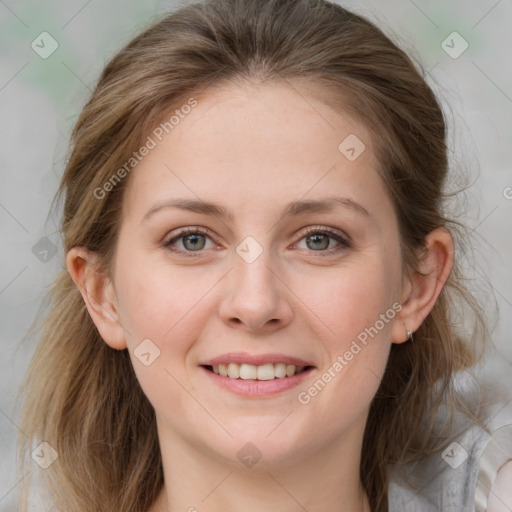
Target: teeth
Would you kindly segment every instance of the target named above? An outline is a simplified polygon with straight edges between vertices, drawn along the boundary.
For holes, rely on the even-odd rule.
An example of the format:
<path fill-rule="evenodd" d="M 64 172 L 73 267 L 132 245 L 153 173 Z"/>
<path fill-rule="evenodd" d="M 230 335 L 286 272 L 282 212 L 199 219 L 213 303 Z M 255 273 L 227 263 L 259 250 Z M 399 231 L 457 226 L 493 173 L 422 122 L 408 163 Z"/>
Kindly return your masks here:
<path fill-rule="evenodd" d="M 239 376 L 240 378 L 245 380 L 250 379 L 257 379 L 257 371 L 258 367 L 254 365 L 246 364 L 241 364 L 239 365 L 235 363 L 231 363 L 234 365 L 239 367 Z"/>
<path fill-rule="evenodd" d="M 275 377 L 275 369 L 273 364 L 264 364 L 266 365 L 258 366 L 257 369 L 257 380 L 273 380 Z"/>
<path fill-rule="evenodd" d="M 236 379 L 240 377 L 240 365 L 232 363 L 231 363 L 229 364 L 228 365 L 227 372 L 227 376 L 231 378 Z"/>
<path fill-rule="evenodd" d="M 286 367 L 287 365 L 283 363 L 279 363 L 275 365 L 274 364 L 275 370 L 275 377 L 278 378 L 282 378 L 286 376 Z"/>
<path fill-rule="evenodd" d="M 283 363 L 271 364 L 271 363 L 258 366 L 250 364 L 229 363 L 229 364 L 212 365 L 213 372 L 222 376 L 234 379 L 253 380 L 272 380 L 276 378 L 280 378 L 291 377 L 303 371 L 305 367 L 303 366 L 287 365 Z"/>

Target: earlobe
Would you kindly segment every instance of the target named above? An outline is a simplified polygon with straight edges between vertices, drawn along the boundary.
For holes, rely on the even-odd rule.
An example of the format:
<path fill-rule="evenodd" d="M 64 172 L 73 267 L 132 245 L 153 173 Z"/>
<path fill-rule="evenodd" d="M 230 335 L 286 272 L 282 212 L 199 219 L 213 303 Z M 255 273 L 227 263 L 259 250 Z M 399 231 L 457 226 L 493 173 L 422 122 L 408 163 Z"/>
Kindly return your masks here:
<path fill-rule="evenodd" d="M 102 338 L 110 347 L 119 350 L 126 349 L 125 332 L 121 324 L 118 309 L 116 303 L 115 291 L 112 282 L 99 266 L 97 255 L 83 247 L 74 247 L 68 253 L 66 257 L 67 268 L 75 284 L 80 291 L 88 311 Z"/>
<path fill-rule="evenodd" d="M 439 296 L 447 281 L 454 264 L 454 243 L 450 232 L 444 228 L 437 228 L 427 235 L 420 259 L 419 267 L 407 278 L 402 291 L 402 308 L 393 326 L 392 337 L 393 343 L 401 343 L 408 340 L 407 331 L 413 332 L 417 330 L 433 308 Z"/>

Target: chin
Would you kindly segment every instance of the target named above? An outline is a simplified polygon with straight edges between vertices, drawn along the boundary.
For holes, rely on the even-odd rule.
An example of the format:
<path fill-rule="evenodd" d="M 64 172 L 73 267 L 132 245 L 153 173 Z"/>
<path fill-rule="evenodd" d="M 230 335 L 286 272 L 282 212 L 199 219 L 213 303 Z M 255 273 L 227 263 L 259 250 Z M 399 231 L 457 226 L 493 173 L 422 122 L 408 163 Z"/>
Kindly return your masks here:
<path fill-rule="evenodd" d="M 226 424 L 227 429 L 233 437 L 229 439 L 225 436 L 217 437 L 218 444 L 216 448 L 212 444 L 212 438 L 208 439 L 209 448 L 215 450 L 219 456 L 227 462 L 238 466 L 243 465 L 250 467 L 256 466 L 260 469 L 269 468 L 298 461 L 305 456 L 308 446 L 312 443 L 311 428 L 303 428 L 299 425 L 290 426 L 290 422 L 283 419 L 283 414 L 278 418 L 267 418 L 263 421 L 254 421 L 254 418 L 248 418 L 231 427 Z"/>

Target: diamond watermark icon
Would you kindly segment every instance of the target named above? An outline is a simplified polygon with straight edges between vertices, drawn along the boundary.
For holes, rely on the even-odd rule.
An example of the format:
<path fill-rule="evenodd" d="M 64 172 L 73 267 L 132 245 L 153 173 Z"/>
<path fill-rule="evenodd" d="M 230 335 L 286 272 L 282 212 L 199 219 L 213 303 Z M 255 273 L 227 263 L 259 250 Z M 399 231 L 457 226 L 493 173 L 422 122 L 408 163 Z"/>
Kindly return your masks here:
<path fill-rule="evenodd" d="M 468 453 L 458 442 L 453 442 L 443 451 L 442 456 L 446 463 L 454 469 L 458 468 L 468 457 Z"/>
<path fill-rule="evenodd" d="M 31 455 L 32 458 L 41 468 L 46 469 L 52 465 L 58 457 L 58 453 L 48 442 L 43 442 L 37 446 Z"/>
<path fill-rule="evenodd" d="M 50 239 L 46 237 L 42 237 L 32 248 L 32 252 L 41 262 L 45 263 L 55 256 L 57 252 L 57 247 Z"/>
<path fill-rule="evenodd" d="M 135 357 L 145 366 L 150 366 L 160 355 L 160 350 L 156 344 L 149 339 L 145 339 L 135 348 L 134 353 Z"/>
<path fill-rule="evenodd" d="M 469 46 L 468 42 L 457 32 L 455 31 L 448 35 L 447 37 L 441 44 L 442 49 L 453 59 L 457 59 L 466 51 Z"/>
<path fill-rule="evenodd" d="M 247 468 L 251 468 L 262 458 L 262 454 L 260 450 L 251 442 L 247 442 L 237 453 L 238 458 Z"/>
<path fill-rule="evenodd" d="M 263 250 L 262 246 L 251 236 L 248 236 L 237 246 L 236 251 L 239 255 L 245 261 L 249 264 L 253 262 L 262 254 Z"/>
<path fill-rule="evenodd" d="M 364 143 L 354 134 L 350 134 L 339 144 L 338 149 L 349 161 L 354 161 L 365 151 L 366 147 Z"/>
<path fill-rule="evenodd" d="M 31 47 L 41 58 L 46 59 L 52 55 L 56 51 L 58 47 L 58 43 L 49 33 L 44 31 L 35 38 L 31 43 Z"/>

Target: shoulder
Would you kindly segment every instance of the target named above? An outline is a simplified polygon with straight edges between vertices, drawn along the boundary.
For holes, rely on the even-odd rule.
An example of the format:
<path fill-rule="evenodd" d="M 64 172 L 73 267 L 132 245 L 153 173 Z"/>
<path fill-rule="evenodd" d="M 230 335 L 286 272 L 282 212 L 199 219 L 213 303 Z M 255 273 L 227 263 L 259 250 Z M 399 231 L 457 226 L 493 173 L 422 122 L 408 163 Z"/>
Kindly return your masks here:
<path fill-rule="evenodd" d="M 480 459 L 479 468 L 479 476 L 476 489 L 475 498 L 477 507 L 486 512 L 509 512 L 512 508 L 512 424 L 507 424 L 495 430 L 485 447 Z"/>
<path fill-rule="evenodd" d="M 487 508 L 487 512 L 507 512 L 512 510 L 512 459 L 510 459 L 498 472 L 497 476 L 490 491 Z"/>
<path fill-rule="evenodd" d="M 389 512 L 404 510 L 410 512 L 458 512 L 462 510 L 469 512 L 509 512 L 510 508 L 488 508 L 488 504 L 493 507 L 494 498 L 501 506 L 502 494 L 506 498 L 506 492 L 510 493 L 512 450 L 512 423 L 489 432 L 476 425 L 471 426 L 461 434 L 448 443 L 442 453 L 430 455 L 419 462 L 409 464 L 404 468 L 407 478 L 392 469 L 388 493 Z"/>

